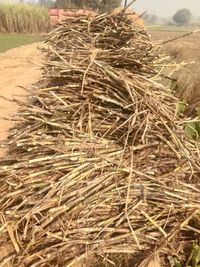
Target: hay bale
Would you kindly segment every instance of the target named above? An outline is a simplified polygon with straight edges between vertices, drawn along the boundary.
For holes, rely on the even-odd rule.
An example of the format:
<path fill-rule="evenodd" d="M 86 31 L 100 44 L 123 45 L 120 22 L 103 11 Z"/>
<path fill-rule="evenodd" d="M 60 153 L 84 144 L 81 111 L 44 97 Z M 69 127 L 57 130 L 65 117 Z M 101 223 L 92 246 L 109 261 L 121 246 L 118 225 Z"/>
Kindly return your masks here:
<path fill-rule="evenodd" d="M 152 44 L 146 31 L 136 24 L 130 24 L 128 19 L 119 15 L 104 14 L 91 19 L 68 20 L 51 33 L 47 41 L 49 47 L 44 68 L 43 86 L 34 91 L 31 102 L 22 104 L 20 110 L 15 118 L 17 122 L 10 135 L 8 146 L 10 152 L 9 156 L 1 161 L 0 184 L 2 223 L 0 238 L 11 240 L 16 252 L 13 266 L 81 266 L 82 260 L 89 266 L 93 256 L 101 262 L 108 263 L 115 263 L 118 267 L 127 265 L 136 266 L 147 266 L 153 254 L 176 250 L 179 245 L 178 239 L 183 241 L 186 237 L 192 241 L 199 230 L 193 223 L 199 214 L 199 194 L 198 177 L 200 168 L 197 148 L 188 141 L 184 133 L 183 123 L 175 114 L 177 101 L 168 89 L 158 83 L 163 60 L 158 48 Z"/>

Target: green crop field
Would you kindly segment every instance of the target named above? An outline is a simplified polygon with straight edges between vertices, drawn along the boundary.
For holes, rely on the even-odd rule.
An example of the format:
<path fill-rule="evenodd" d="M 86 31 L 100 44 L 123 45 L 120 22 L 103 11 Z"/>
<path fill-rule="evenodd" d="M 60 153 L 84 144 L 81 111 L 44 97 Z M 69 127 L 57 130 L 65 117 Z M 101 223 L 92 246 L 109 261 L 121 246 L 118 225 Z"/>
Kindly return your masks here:
<path fill-rule="evenodd" d="M 188 32 L 196 30 L 199 30 L 199 27 L 193 26 L 170 26 L 156 25 L 152 26 L 150 25 L 146 27 L 148 28 L 148 29 L 152 31 L 165 32 Z"/>
<path fill-rule="evenodd" d="M 10 49 L 24 45 L 29 44 L 36 42 L 38 42 L 42 40 L 43 39 L 42 36 L 35 35 L 21 34 L 0 34 L 0 52 L 4 52 Z"/>
<path fill-rule="evenodd" d="M 5 33 L 29 33 L 34 34 L 48 32 L 49 30 L 49 20 L 48 9 L 44 7 L 37 5 L 26 4 L 18 3 L 8 4 L 4 3 L 4 4 L 0 3 L 0 32 Z"/>

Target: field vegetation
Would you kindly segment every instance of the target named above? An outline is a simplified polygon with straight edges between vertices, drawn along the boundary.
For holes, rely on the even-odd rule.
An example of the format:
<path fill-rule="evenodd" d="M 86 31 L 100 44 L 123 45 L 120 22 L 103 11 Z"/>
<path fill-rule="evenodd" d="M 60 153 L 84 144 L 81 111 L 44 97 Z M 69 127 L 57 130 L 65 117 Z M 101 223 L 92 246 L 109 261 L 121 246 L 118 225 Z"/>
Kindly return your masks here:
<path fill-rule="evenodd" d="M 16 4 L 0 4 L 0 32 L 3 33 L 35 33 L 33 34 L 47 32 L 49 29 L 49 21 L 48 10 L 46 7 L 37 5 L 25 4 L 20 3 Z"/>
<path fill-rule="evenodd" d="M 184 114 L 193 121 L 187 123 L 186 127 L 186 131 L 189 136 L 196 141 L 196 140 L 200 141 L 200 65 L 199 67 L 200 57 L 199 42 L 200 34 L 198 31 L 196 34 L 171 42 L 170 42 L 163 46 L 166 51 L 176 63 L 180 64 L 180 67 L 173 74 L 173 78 L 177 79 L 173 85 L 173 89 L 175 94 L 180 101 L 179 110 L 180 108 L 180 113 L 184 113 Z M 151 31 L 152 38 L 156 41 L 172 39 L 184 33 L 180 31 L 169 31 L 163 27 L 163 31 Z M 185 27 L 185 31 L 187 31 L 188 27 Z"/>
<path fill-rule="evenodd" d="M 29 44 L 36 42 L 38 42 L 42 40 L 42 36 L 26 34 L 0 34 L 0 53 L 3 52 L 4 52 L 10 49 L 24 45 Z"/>
<path fill-rule="evenodd" d="M 199 26 L 192 25 L 184 26 L 168 25 L 148 25 L 147 28 L 151 31 L 153 32 L 153 36 L 154 36 L 154 32 L 166 32 L 166 36 L 164 37 L 167 37 L 167 33 L 173 32 L 171 33 L 177 34 L 187 32 L 198 30 L 199 30 Z M 159 36 L 156 37 L 159 38 Z"/>
<path fill-rule="evenodd" d="M 95 0 L 72 0 L 74 1 L 66 0 L 56 0 L 55 5 L 56 7 L 69 8 L 82 8 L 84 7 L 92 9 L 96 11 L 97 10 L 101 13 L 102 13 L 113 10 L 113 9 L 118 7 L 121 6 L 121 0 L 101 0 L 103 1 Z M 45 0 L 40 0 L 40 3 L 45 2 L 47 1 Z"/>

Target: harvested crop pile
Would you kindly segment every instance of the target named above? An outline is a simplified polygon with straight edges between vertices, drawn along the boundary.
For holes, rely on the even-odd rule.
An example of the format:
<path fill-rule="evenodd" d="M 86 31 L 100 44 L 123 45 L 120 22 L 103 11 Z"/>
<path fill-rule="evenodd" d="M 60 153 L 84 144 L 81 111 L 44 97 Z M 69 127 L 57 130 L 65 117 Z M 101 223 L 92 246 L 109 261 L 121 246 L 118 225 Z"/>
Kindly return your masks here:
<path fill-rule="evenodd" d="M 22 105 L 16 117 L 17 122 L 10 135 L 8 142 L 9 156 L 1 161 L 0 182 L 0 194 L 1 224 L 0 241 L 12 243 L 16 252 L 13 258 L 13 266 L 81 266 L 81 260 L 85 260 L 85 266 L 98 266 L 98 262 L 91 260 L 92 255 L 98 255 L 98 261 L 104 259 L 104 263 L 119 266 L 137 266 L 142 265 L 147 266 L 147 262 L 154 253 L 173 254 L 182 249 L 185 240 L 194 240 L 200 230 L 197 223 L 200 210 L 200 197 L 199 176 L 200 168 L 198 152 L 194 145 L 188 142 L 184 134 L 182 121 L 175 117 L 176 101 L 169 90 L 158 83 L 163 59 L 159 49 L 152 44 L 145 29 L 136 24 L 131 24 L 127 17 L 120 14 L 111 15 L 106 14 L 90 19 L 79 19 L 67 21 L 51 33 L 47 41 L 49 47 L 44 68 L 43 86 L 33 92 L 32 101 Z"/>

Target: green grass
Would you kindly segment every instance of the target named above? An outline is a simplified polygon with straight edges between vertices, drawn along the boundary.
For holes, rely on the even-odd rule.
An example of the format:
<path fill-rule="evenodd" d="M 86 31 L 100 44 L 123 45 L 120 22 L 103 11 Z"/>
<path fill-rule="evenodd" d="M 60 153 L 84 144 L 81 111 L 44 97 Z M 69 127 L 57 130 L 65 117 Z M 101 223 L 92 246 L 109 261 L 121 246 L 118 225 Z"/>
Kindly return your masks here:
<path fill-rule="evenodd" d="M 186 256 L 187 260 L 183 265 L 182 264 L 179 260 L 173 257 L 168 257 L 169 261 L 170 261 L 170 265 L 174 267 L 184 267 L 182 266 L 188 267 L 200 267 L 200 246 L 198 245 L 193 245 L 193 246 L 192 250 L 190 254 Z"/>
<path fill-rule="evenodd" d="M 3 52 L 4 52 L 10 49 L 24 45 L 29 44 L 40 41 L 43 39 L 42 36 L 35 35 L 21 34 L 0 34 L 0 53 Z"/>
<path fill-rule="evenodd" d="M 196 30 L 200 29 L 199 28 L 194 26 L 179 26 L 181 27 L 175 26 L 165 26 L 155 25 L 153 26 L 147 26 L 151 31 L 166 32 L 188 32 Z"/>

